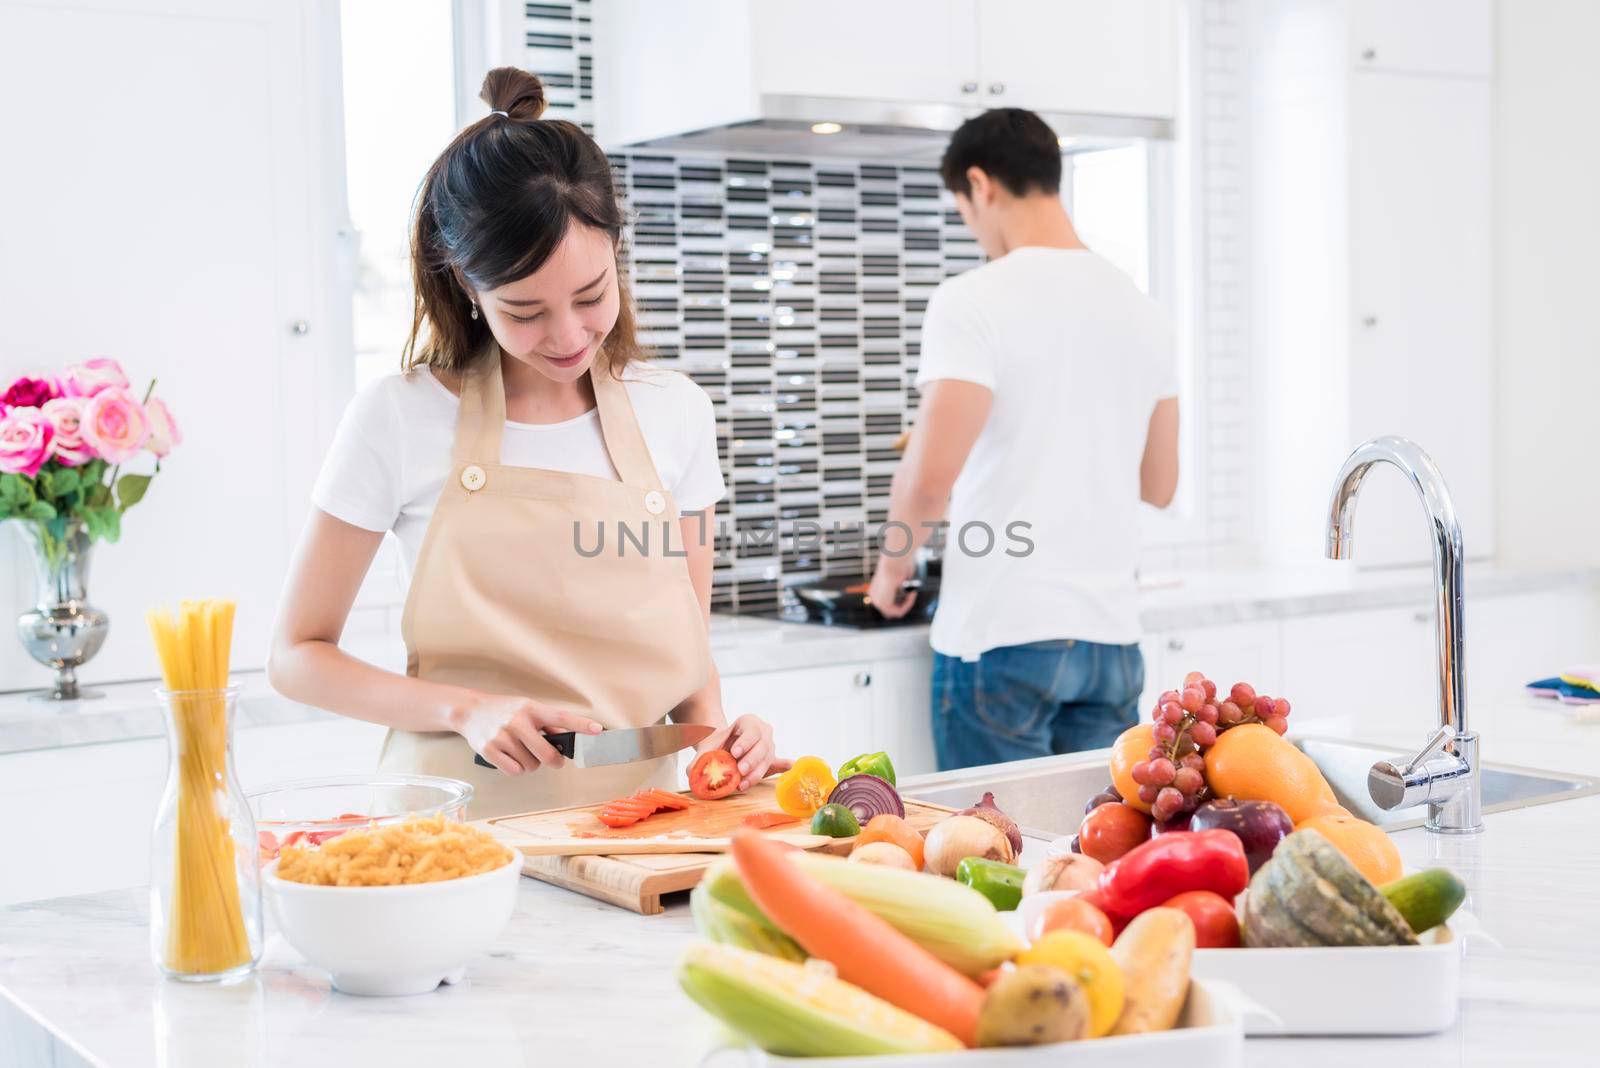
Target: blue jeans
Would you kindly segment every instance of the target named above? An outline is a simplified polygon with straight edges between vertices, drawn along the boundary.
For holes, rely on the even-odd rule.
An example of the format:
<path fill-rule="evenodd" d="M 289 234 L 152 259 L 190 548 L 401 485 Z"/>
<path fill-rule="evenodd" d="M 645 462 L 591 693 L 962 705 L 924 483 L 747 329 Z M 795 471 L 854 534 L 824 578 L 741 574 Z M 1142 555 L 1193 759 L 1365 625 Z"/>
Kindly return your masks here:
<path fill-rule="evenodd" d="M 1060 640 L 991 649 L 973 663 L 936 653 L 932 679 L 933 736 L 940 771 L 1110 746 L 1121 732 L 1139 721 L 1138 700 L 1144 684 L 1144 663 L 1138 646 Z"/>

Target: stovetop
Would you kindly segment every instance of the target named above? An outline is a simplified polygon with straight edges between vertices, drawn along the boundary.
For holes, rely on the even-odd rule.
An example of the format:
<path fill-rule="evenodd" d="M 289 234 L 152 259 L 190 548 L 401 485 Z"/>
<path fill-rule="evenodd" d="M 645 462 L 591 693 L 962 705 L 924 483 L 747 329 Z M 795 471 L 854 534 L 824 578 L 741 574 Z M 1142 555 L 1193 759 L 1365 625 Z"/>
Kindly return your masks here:
<path fill-rule="evenodd" d="M 783 622 L 808 624 L 853 630 L 871 630 L 923 625 L 929 622 L 929 616 L 915 610 L 898 619 L 891 619 L 878 615 L 843 618 L 835 617 L 832 613 L 820 612 L 814 617 L 808 617 L 804 610 L 798 611 L 747 611 L 734 613 L 738 615 Z"/>

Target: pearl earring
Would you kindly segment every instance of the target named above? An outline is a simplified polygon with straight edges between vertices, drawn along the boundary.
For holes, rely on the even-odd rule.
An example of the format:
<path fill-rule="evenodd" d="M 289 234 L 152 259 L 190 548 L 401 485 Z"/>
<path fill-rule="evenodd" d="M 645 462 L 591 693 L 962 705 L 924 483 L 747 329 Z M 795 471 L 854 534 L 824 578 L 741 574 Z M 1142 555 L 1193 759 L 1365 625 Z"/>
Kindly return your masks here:
<path fill-rule="evenodd" d="M 471 319 L 475 321 L 479 319 L 479 313 L 478 306 L 473 302 L 471 309 Z"/>

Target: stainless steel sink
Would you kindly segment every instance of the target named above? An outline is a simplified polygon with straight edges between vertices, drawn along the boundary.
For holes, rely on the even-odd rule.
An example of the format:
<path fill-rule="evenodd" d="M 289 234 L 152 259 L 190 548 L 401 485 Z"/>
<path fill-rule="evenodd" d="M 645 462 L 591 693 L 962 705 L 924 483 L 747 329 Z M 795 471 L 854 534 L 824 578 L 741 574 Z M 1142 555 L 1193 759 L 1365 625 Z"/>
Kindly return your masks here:
<path fill-rule="evenodd" d="M 905 796 L 960 809 L 976 803 L 985 791 L 994 792 L 996 803 L 1033 836 L 1047 838 L 1073 833 L 1081 822 L 1085 802 L 1108 786 L 1107 764 L 1109 749 L 934 774 L 907 780 L 901 788 Z M 1421 825 L 1426 817 L 1426 806 L 1390 811 L 1379 809 L 1367 793 L 1367 775 L 1375 760 L 1402 757 L 1393 747 L 1307 737 L 1295 743 L 1318 764 L 1344 807 L 1360 817 L 1392 831 Z M 1487 763 L 1482 768 L 1483 803 L 1486 814 L 1600 793 L 1600 778 Z"/>

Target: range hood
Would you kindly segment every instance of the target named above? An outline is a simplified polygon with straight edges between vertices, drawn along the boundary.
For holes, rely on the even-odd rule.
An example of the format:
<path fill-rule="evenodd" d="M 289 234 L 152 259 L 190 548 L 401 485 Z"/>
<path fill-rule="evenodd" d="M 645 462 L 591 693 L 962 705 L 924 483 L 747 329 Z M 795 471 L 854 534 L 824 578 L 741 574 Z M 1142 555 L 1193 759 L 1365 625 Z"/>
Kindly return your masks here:
<path fill-rule="evenodd" d="M 968 118 L 981 113 L 984 108 L 846 98 L 761 94 L 756 118 L 632 142 L 629 147 L 773 156 L 833 157 L 860 160 L 890 160 L 936 164 L 947 146 L 950 134 Z M 1173 120 L 1166 118 L 1058 112 L 1038 112 L 1059 136 L 1064 153 L 1111 147 L 1135 140 L 1171 140 L 1175 134 Z"/>

